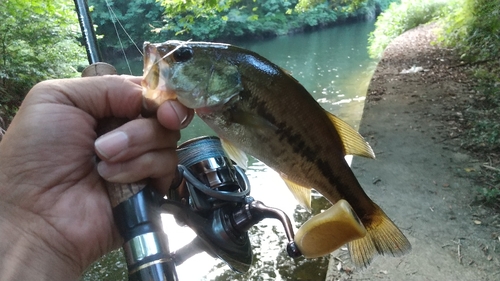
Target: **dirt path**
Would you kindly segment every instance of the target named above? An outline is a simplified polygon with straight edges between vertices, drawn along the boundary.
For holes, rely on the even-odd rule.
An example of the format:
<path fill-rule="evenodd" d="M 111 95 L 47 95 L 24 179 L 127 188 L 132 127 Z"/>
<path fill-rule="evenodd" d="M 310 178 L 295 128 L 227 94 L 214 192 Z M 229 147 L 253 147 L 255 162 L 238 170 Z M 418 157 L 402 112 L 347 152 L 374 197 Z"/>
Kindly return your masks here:
<path fill-rule="evenodd" d="M 473 202 L 477 189 L 473 182 L 462 175 L 479 168 L 480 163 L 460 149 L 457 122 L 463 122 L 461 112 L 456 110 L 463 104 L 470 102 L 471 94 L 464 71 L 448 50 L 432 47 L 430 43 L 434 37 L 432 25 L 411 30 L 396 39 L 386 50 L 370 84 L 360 131 L 371 144 L 377 156 L 377 160 L 369 160 L 356 157 L 353 162 L 353 169 L 365 190 L 374 201 L 379 204 L 404 232 L 412 244 L 412 252 L 402 257 L 379 257 L 365 270 L 354 269 L 349 261 L 347 252 L 341 250 L 334 253 L 331 260 L 327 280 L 500 280 L 500 216 L 488 208 Z M 402 70 L 413 67 L 422 67 L 425 71 L 409 74 L 401 74 Z"/>

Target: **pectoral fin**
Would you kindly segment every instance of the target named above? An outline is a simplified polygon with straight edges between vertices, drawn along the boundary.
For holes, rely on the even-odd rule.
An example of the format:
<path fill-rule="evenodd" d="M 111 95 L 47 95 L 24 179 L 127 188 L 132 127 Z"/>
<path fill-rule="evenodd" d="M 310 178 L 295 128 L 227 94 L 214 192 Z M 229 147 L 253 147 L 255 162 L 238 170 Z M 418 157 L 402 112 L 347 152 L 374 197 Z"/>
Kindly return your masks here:
<path fill-rule="evenodd" d="M 229 158 L 236 162 L 236 164 L 245 170 L 247 169 L 248 159 L 248 158 L 244 152 L 226 140 L 225 139 L 221 139 L 221 143 L 224 150 L 227 154 Z"/>
<path fill-rule="evenodd" d="M 277 127 L 266 119 L 258 115 L 253 113 L 240 110 L 234 110 L 231 115 L 231 121 L 233 122 L 265 132 L 269 130 L 276 131 Z"/>
<path fill-rule="evenodd" d="M 308 210 L 309 211 L 311 211 L 311 188 L 305 187 L 298 184 L 286 178 L 286 176 L 282 175 L 282 178 L 285 182 L 287 186 L 301 206 Z"/>
<path fill-rule="evenodd" d="M 336 116 L 326 111 L 325 111 L 337 130 L 343 143 L 345 155 L 354 155 L 361 156 L 374 159 L 375 155 L 372 148 L 370 146 L 359 133 L 355 130 L 347 123 Z"/>

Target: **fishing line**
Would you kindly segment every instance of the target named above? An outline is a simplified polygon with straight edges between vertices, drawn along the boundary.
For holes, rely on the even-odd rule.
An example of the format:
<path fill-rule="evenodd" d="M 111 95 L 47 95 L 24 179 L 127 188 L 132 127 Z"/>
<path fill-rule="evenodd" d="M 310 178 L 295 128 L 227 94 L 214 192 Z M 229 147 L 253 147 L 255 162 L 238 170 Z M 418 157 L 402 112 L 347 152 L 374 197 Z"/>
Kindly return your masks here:
<path fill-rule="evenodd" d="M 153 64 L 153 65 L 157 64 L 161 61 L 175 52 L 175 51 L 184 46 L 188 43 L 192 41 L 192 39 L 189 39 L 189 40 L 181 42 L 181 44 L 180 44 L 171 51 L 166 54 Z"/>
<path fill-rule="evenodd" d="M 239 202 L 243 202 L 250 192 L 250 186 L 246 177 L 241 177 L 237 174 L 245 171 L 240 167 L 231 165 L 234 170 L 227 168 L 226 164 L 221 164 L 231 162 L 225 154 L 220 141 L 219 137 L 208 137 L 204 136 L 202 137 L 194 138 L 187 141 L 180 145 L 176 151 L 179 159 L 179 167 L 182 172 L 182 176 L 196 188 L 202 192 L 212 197 L 226 201 Z M 217 166 L 230 173 L 232 178 L 242 181 L 239 185 L 240 187 L 239 191 L 228 191 L 213 189 L 213 187 L 207 186 L 202 182 L 193 173 L 190 169 L 191 167 L 206 162 L 216 161 Z M 214 165 L 206 163 L 204 165 L 205 173 L 214 173 Z M 223 160 L 225 158 L 228 160 Z"/>
<path fill-rule="evenodd" d="M 132 43 L 142 56 L 143 54 L 139 47 L 137 45 L 129 34 L 121 23 L 110 4 L 109 4 L 108 0 L 105 0 L 106 5 L 108 9 L 116 34 L 119 41 L 124 58 L 128 68 L 131 75 L 133 74 L 130 66 L 129 61 L 124 49 L 122 40 L 121 39 L 118 29 L 116 25 L 117 21 L 123 31 L 127 36 L 130 42 L 132 42 Z"/>
<path fill-rule="evenodd" d="M 132 74 L 132 71 L 126 54 L 123 45 L 118 29 L 116 25 L 117 21 L 123 31 L 127 36 L 130 42 L 132 42 L 135 47 L 141 55 L 142 56 L 144 55 L 143 54 L 141 50 L 137 45 L 129 34 L 121 23 L 110 4 L 108 0 L 105 0 L 106 5 L 108 9 L 115 31 L 121 47 L 123 55 L 124 55 L 130 74 Z M 169 52 L 153 64 L 154 65 L 159 63 L 160 61 L 174 53 L 175 51 L 184 46 L 191 41 L 192 41 L 192 39 L 188 39 L 190 40 L 184 41 L 171 51 Z"/>
<path fill-rule="evenodd" d="M 108 10 L 109 8 L 111 12 L 114 16 L 114 17 L 124 32 L 127 36 L 130 41 L 131 42 L 132 42 L 136 49 L 141 55 L 142 56 L 143 54 L 141 49 L 140 49 L 132 38 L 121 23 L 121 22 L 118 18 L 114 12 L 114 11 L 110 6 L 108 2 L 108 0 L 106 0 L 107 6 L 108 4 Z M 115 28 L 116 30 L 116 27 Z"/>

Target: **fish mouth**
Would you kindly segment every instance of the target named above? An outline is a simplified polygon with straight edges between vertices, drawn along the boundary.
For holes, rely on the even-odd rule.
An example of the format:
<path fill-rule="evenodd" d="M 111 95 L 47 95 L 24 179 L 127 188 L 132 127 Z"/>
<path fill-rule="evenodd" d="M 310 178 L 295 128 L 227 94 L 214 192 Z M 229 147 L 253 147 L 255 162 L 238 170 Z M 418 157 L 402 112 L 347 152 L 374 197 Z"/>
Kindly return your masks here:
<path fill-rule="evenodd" d="M 195 43 L 188 41 L 179 41 L 171 40 L 163 43 L 153 43 L 145 42 L 143 46 L 144 56 L 143 78 L 141 82 L 143 99 L 141 114 L 146 117 L 154 116 L 160 105 L 167 100 L 177 100 L 186 107 L 193 109 L 215 107 L 225 104 L 240 92 L 243 88 L 241 84 L 239 72 L 237 66 L 223 60 L 214 62 L 210 56 L 198 49 L 202 47 L 213 47 L 208 43 Z M 195 46 L 199 52 L 198 59 L 193 58 Z"/>
<path fill-rule="evenodd" d="M 143 78 L 141 82 L 142 90 L 142 98 L 143 96 L 141 114 L 145 117 L 154 116 L 159 106 L 167 100 L 173 100 L 177 99 L 176 93 L 172 90 L 167 88 L 168 77 L 171 68 L 168 59 L 167 60 L 168 53 L 164 53 L 163 48 L 158 48 L 162 44 L 153 44 L 146 41 L 143 46 L 144 59 Z"/>

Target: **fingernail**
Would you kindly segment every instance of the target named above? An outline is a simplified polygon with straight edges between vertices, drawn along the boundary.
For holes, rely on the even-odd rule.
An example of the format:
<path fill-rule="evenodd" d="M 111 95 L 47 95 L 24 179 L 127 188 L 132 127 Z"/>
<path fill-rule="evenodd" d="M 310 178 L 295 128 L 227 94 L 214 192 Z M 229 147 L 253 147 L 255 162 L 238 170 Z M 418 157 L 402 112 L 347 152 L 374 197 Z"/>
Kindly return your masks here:
<path fill-rule="evenodd" d="M 121 170 L 119 165 L 108 165 L 107 163 L 100 161 L 97 166 L 97 170 L 100 176 L 108 180 L 108 181 L 112 181 L 113 177 L 117 176 L 121 171 Z"/>
<path fill-rule="evenodd" d="M 173 102 L 170 102 L 171 107 L 172 107 L 176 114 L 180 123 L 181 127 L 184 125 L 187 120 L 189 116 L 187 108 L 178 102 L 176 101 L 172 101 Z"/>
<path fill-rule="evenodd" d="M 194 110 L 190 109 L 188 109 L 186 118 L 181 122 L 181 129 L 182 129 L 188 126 L 192 120 L 194 116 Z"/>
<path fill-rule="evenodd" d="M 122 151 L 127 148 L 129 139 L 125 133 L 121 131 L 116 131 L 102 136 L 96 140 L 95 145 L 96 150 L 106 159 L 109 159 L 117 155 Z"/>

